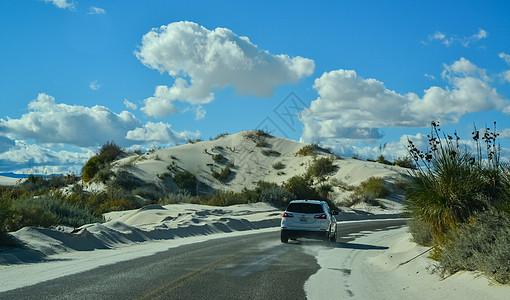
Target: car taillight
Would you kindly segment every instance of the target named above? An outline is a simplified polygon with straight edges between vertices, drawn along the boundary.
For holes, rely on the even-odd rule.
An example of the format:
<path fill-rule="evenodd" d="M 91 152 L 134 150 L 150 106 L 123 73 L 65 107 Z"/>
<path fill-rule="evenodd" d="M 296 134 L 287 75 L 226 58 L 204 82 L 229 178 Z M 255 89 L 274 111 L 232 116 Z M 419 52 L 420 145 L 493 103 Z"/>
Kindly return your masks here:
<path fill-rule="evenodd" d="M 314 218 L 317 219 L 327 219 L 327 215 L 325 214 L 321 214 L 319 215 L 315 215 Z"/>
<path fill-rule="evenodd" d="M 286 217 L 292 217 L 294 216 L 290 213 L 286 212 L 284 212 L 282 216 L 285 218 Z"/>

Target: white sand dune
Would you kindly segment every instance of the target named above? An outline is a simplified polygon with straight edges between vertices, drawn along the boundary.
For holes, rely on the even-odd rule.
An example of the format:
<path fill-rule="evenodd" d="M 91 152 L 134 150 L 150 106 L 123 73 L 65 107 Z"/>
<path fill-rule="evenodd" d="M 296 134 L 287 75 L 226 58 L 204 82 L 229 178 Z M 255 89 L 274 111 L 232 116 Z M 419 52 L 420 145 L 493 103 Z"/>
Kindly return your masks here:
<path fill-rule="evenodd" d="M 409 170 L 404 168 L 350 158 L 342 158 L 325 151 L 317 150 L 315 156 L 300 156 L 295 154 L 307 144 L 269 135 L 263 138 L 268 145 L 261 147 L 257 147 L 255 142 L 248 137 L 254 131 L 244 131 L 234 134 L 224 136 L 213 141 L 203 141 L 154 151 L 140 155 L 134 155 L 118 160 L 113 167 L 115 171 L 126 170 L 145 182 L 152 183 L 170 190 L 178 190 L 170 176 L 176 172 L 185 170 L 193 173 L 202 184 L 197 186 L 199 192 L 208 192 L 212 190 L 227 191 L 240 191 L 254 188 L 259 181 L 273 182 L 279 184 L 286 182 L 292 177 L 298 175 L 303 175 L 313 160 L 322 157 L 332 158 L 336 170 L 327 176 L 324 183 L 331 183 L 334 191 L 333 202 L 339 202 L 351 194 L 345 187 L 350 186 L 356 186 L 370 177 L 382 177 L 391 187 L 392 183 L 408 175 Z M 212 170 L 219 172 L 229 164 L 231 165 L 232 174 L 226 182 L 222 182 L 212 177 Z M 401 201 L 393 201 L 390 206 L 397 211 L 401 210 Z M 213 155 L 223 155 L 223 160 L 218 163 L 214 162 Z M 283 169 L 272 168 L 275 163 L 283 164 Z M 93 186 L 97 190 L 97 185 Z"/>
<path fill-rule="evenodd" d="M 85 225 L 72 232 L 55 229 L 28 227 L 10 234 L 27 247 L 0 251 L 0 291 L 6 290 L 89 269 L 99 265 L 136 257 L 142 252 L 122 249 L 146 247 L 145 255 L 150 255 L 160 242 L 165 242 L 163 248 L 167 249 L 170 240 L 173 246 L 195 241 L 199 237 L 210 237 L 278 229 L 281 216 L 281 211 L 264 202 L 226 207 L 213 207 L 193 204 L 151 205 L 135 210 L 105 213 L 106 222 Z M 341 158 L 325 152 L 318 152 L 316 157 L 295 155 L 305 144 L 276 137 L 266 137 L 266 147 L 256 147 L 255 142 L 247 137 L 247 132 L 241 132 L 211 141 L 199 142 L 127 157 L 115 162 L 114 171 L 126 170 L 145 182 L 155 184 L 169 190 L 177 189 L 169 176 L 172 172 L 186 170 L 196 175 L 197 179 L 211 190 L 240 191 L 245 188 L 253 188 L 261 180 L 280 184 L 295 175 L 302 175 L 313 160 L 318 157 L 332 157 L 336 170 L 325 178 L 334 188 L 334 202 L 340 202 L 351 193 L 344 186 L 355 186 L 372 176 L 383 178 L 391 189 L 392 183 L 409 174 L 407 169 L 349 158 Z M 471 295 L 486 293 L 486 298 L 501 299 L 501 294 L 510 295 L 510 288 L 489 286 L 486 279 L 476 279 L 476 274 L 467 272 L 446 284 L 441 283 L 437 275 L 428 274 L 426 269 L 432 262 L 423 256 L 404 266 L 397 266 L 401 261 L 422 252 L 423 248 L 411 243 L 407 232 L 403 229 L 387 233 L 381 232 L 370 235 L 373 239 L 356 241 L 390 246 L 387 250 L 369 251 L 353 255 L 350 248 L 314 249 L 321 268 L 307 283 L 307 293 L 312 298 L 332 298 L 340 294 L 327 294 L 328 289 L 324 289 L 325 284 L 330 287 L 338 286 L 339 282 L 347 282 L 352 288 L 346 289 L 346 297 L 389 299 L 405 295 L 415 299 L 432 298 L 472 299 Z M 402 194 L 394 193 L 390 198 L 380 200 L 386 205 L 385 209 L 366 206 L 343 208 L 338 221 L 391 217 L 402 211 Z M 73 267 L 58 268 L 60 272 L 49 272 L 39 264 L 25 264 L 50 260 L 63 264 L 71 257 Z M 219 171 L 229 163 L 233 165 L 233 174 L 227 182 L 221 182 L 212 177 L 211 170 Z M 349 269 L 353 276 L 347 281 L 340 272 L 334 270 Z M 16 180 L 0 177 L 0 185 L 14 185 Z M 86 187 L 97 192 L 105 188 L 102 184 L 91 184 Z M 216 164 L 211 157 L 221 153 L 225 159 Z M 278 171 L 271 166 L 280 161 L 285 167 Z M 27 278 L 24 274 L 32 273 L 37 268 L 39 276 Z M 88 250 L 87 259 L 72 253 L 82 253 Z M 477 289 L 465 289 L 465 285 L 474 283 Z M 111 255 L 102 251 L 115 251 L 123 254 Z M 17 278 L 24 278 L 22 284 Z"/>
<path fill-rule="evenodd" d="M 4 176 L 0 176 L 0 186 L 12 186 L 16 185 L 19 181 L 21 179 L 17 178 L 13 178 Z"/>

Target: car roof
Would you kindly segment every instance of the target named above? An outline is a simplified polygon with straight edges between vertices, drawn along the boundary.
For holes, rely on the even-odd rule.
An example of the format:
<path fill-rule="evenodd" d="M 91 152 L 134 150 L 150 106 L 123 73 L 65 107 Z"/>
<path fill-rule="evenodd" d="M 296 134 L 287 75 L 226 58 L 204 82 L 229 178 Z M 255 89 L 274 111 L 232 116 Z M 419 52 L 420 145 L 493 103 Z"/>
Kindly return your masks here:
<path fill-rule="evenodd" d="M 307 203 L 318 204 L 325 203 L 325 201 L 321 200 L 293 200 L 288 204 L 293 203 Z"/>

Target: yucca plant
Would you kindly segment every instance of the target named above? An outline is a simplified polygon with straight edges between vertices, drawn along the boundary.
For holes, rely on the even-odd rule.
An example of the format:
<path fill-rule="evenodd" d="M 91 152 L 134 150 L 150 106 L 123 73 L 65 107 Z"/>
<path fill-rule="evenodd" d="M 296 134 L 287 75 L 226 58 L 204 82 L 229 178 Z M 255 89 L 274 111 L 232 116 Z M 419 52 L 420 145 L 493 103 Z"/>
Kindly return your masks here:
<path fill-rule="evenodd" d="M 411 156 L 420 167 L 412 172 L 412 181 L 407 190 L 405 204 L 407 212 L 414 218 L 429 226 L 434 240 L 440 243 L 444 240 L 445 234 L 467 220 L 476 212 L 485 210 L 493 206 L 507 205 L 509 197 L 507 168 L 499 163 L 499 150 L 496 144 L 497 130 L 487 128 L 481 140 L 479 138 L 479 132 L 475 129 L 473 136 L 477 146 L 477 152 L 474 156 L 459 146 L 459 138 L 455 132 L 454 137 L 444 134 L 441 139 L 439 124 L 432 121 L 432 129 L 429 137 L 429 147 L 426 152 L 419 151 L 410 140 L 409 147 Z M 482 155 L 482 141 L 486 143 L 487 151 L 486 155 Z"/>

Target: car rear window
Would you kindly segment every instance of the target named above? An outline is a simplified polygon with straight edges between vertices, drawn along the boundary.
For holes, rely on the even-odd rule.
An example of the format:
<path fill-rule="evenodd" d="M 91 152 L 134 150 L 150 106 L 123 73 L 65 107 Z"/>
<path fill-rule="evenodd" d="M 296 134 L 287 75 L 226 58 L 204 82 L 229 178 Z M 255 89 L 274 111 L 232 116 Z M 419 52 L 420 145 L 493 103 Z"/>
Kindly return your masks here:
<path fill-rule="evenodd" d="M 287 209 L 288 212 L 303 213 L 324 213 L 322 206 L 320 204 L 304 203 L 290 203 Z"/>

